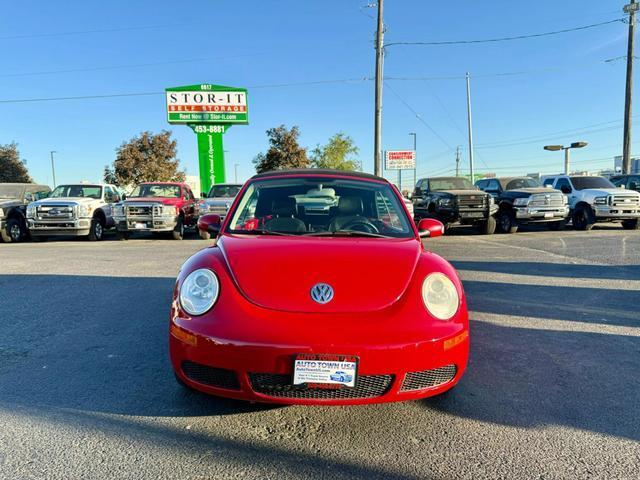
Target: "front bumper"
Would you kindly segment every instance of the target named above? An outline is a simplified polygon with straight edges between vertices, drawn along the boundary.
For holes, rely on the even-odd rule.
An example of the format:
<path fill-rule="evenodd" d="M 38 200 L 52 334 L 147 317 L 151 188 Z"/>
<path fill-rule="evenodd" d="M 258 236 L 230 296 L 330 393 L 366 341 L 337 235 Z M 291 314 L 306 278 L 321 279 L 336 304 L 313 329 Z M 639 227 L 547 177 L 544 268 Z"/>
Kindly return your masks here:
<path fill-rule="evenodd" d="M 522 223 L 553 222 L 562 220 L 568 217 L 569 213 L 569 208 L 567 206 L 560 208 L 530 207 L 514 207 L 516 212 L 516 219 Z"/>
<path fill-rule="evenodd" d="M 604 220 L 609 219 L 635 219 L 640 218 L 640 209 L 635 206 L 627 208 L 618 206 L 598 205 L 594 205 L 593 209 L 595 214 L 596 218 Z"/>
<path fill-rule="evenodd" d="M 54 236 L 58 235 L 63 236 L 85 236 L 90 234 L 91 218 L 83 218 L 75 220 L 71 219 L 67 220 L 42 220 L 29 218 L 27 221 L 29 231 L 32 236 Z"/>
<path fill-rule="evenodd" d="M 116 217 L 114 220 L 118 231 L 136 231 L 159 232 L 167 232 L 175 230 L 178 220 L 178 216 L 170 216 L 137 217 Z"/>

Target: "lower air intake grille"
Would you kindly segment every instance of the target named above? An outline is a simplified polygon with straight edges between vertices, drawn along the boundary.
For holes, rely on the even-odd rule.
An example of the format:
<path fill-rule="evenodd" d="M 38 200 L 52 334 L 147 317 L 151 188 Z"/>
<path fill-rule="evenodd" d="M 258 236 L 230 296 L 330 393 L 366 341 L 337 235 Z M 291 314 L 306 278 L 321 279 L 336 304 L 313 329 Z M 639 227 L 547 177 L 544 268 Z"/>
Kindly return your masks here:
<path fill-rule="evenodd" d="M 284 398 L 309 399 L 346 399 L 379 397 L 387 392 L 391 386 L 393 379 L 393 375 L 364 375 L 357 378 L 355 387 L 342 387 L 335 389 L 311 388 L 301 385 L 292 385 L 291 375 L 250 373 L 249 378 L 253 389 L 258 393 L 273 397 Z"/>
<path fill-rule="evenodd" d="M 223 388 L 231 390 L 241 390 L 236 373 L 230 370 L 212 367 L 188 361 L 182 362 L 182 370 L 186 377 L 193 381 L 206 385 L 219 388 Z"/>
<path fill-rule="evenodd" d="M 457 370 L 455 365 L 451 364 L 446 366 L 424 371 L 407 373 L 401 387 L 400 391 L 410 391 L 423 389 L 441 385 L 450 381 L 455 377 Z"/>

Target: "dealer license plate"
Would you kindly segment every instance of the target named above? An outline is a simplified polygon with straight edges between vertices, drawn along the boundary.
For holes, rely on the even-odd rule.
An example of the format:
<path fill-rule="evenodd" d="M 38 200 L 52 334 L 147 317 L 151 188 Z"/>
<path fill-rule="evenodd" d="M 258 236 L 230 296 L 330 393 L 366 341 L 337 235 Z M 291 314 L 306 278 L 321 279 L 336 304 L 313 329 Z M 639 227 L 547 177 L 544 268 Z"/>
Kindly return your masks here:
<path fill-rule="evenodd" d="M 134 226 L 135 229 L 143 229 L 147 228 L 147 224 L 145 223 L 135 223 Z"/>
<path fill-rule="evenodd" d="M 484 215 L 484 213 L 480 212 L 466 212 L 468 213 L 463 213 L 462 212 L 461 217 L 466 218 L 482 218 Z"/>
<path fill-rule="evenodd" d="M 554 214 L 552 213 L 545 213 L 544 216 L 544 218 L 553 218 Z"/>
<path fill-rule="evenodd" d="M 300 354 L 296 356 L 294 363 L 294 372 L 293 385 L 307 384 L 340 385 L 348 387 L 354 387 L 356 382 L 358 361 L 356 356 L 314 354 Z"/>

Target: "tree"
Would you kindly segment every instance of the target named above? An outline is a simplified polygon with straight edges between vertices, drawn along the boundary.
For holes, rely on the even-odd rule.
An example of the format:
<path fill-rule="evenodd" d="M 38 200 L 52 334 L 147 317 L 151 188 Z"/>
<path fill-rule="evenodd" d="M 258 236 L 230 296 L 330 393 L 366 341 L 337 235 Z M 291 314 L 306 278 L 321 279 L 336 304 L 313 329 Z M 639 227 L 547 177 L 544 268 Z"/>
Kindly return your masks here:
<path fill-rule="evenodd" d="M 353 155 L 357 155 L 359 150 L 354 144 L 353 139 L 341 132 L 339 132 L 329 139 L 328 143 L 322 146 L 318 145 L 312 152 L 311 157 L 311 163 L 316 168 L 321 168 L 343 170 L 356 170 L 358 167 L 358 162 L 352 158 L 347 158 Z"/>
<path fill-rule="evenodd" d="M 33 181 L 29 174 L 24 161 L 21 160 L 19 153 L 16 142 L 5 145 L 0 145 L 0 183 L 32 183 Z"/>
<path fill-rule="evenodd" d="M 171 131 L 163 131 L 158 134 L 146 131 L 133 138 L 116 149 L 116 158 L 112 166 L 105 166 L 104 175 L 105 182 L 124 186 L 129 185 L 135 185 L 147 181 L 183 181 L 185 177 L 185 172 L 179 169 L 179 161 L 176 157 L 176 141 L 171 138 Z"/>
<path fill-rule="evenodd" d="M 300 146 L 298 142 L 299 130 L 297 126 L 293 126 L 289 131 L 283 124 L 277 127 L 266 130 L 270 146 L 266 154 L 260 153 L 254 158 L 253 163 L 255 164 L 257 173 L 261 173 L 274 170 L 292 169 L 299 168 L 309 168 L 310 165 L 306 149 Z"/>

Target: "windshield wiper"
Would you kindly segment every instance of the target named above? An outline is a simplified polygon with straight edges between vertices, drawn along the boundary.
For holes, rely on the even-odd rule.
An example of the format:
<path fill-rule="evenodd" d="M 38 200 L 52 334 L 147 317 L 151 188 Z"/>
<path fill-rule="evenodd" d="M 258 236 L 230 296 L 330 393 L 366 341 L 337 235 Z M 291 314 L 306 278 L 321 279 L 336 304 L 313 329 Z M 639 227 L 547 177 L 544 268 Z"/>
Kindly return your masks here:
<path fill-rule="evenodd" d="M 364 237 L 387 238 L 393 238 L 389 236 L 377 233 L 367 232 L 352 230 L 339 230 L 334 232 L 325 231 L 321 232 L 314 232 L 303 234 L 306 236 L 334 236 L 357 237 Z"/>
<path fill-rule="evenodd" d="M 231 230 L 231 233 L 235 234 L 250 235 L 275 235 L 279 236 L 288 235 L 296 235 L 292 231 L 291 233 L 275 231 L 271 231 L 263 229 L 255 229 L 253 230 Z"/>

